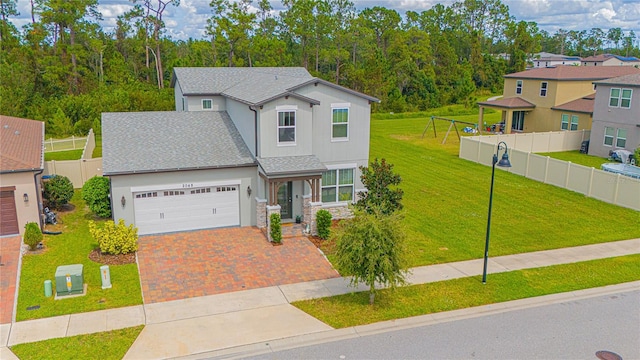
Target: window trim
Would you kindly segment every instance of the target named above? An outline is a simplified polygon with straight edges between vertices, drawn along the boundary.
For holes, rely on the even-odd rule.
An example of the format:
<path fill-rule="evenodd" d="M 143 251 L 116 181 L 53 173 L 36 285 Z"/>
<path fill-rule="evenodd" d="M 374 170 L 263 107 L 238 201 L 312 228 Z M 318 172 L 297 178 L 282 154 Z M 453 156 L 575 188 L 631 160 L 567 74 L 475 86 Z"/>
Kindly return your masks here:
<path fill-rule="evenodd" d="M 213 99 L 201 99 L 201 104 L 202 110 L 208 111 L 212 111 L 213 109 Z M 211 102 L 210 103 L 210 107 L 208 108 L 205 107 L 205 101 Z"/>
<path fill-rule="evenodd" d="M 546 97 L 548 92 L 548 82 L 546 81 L 542 81 L 540 85 L 540 97 Z"/>
<path fill-rule="evenodd" d="M 579 116 L 577 115 L 571 115 L 570 120 L 569 129 L 570 131 L 574 131 L 578 130 L 579 124 Z M 575 121 L 575 129 L 573 128 L 574 126 L 574 119 Z"/>
<path fill-rule="evenodd" d="M 297 146 L 297 106 L 276 106 L 276 138 L 277 146 Z M 294 126 L 280 126 L 280 113 L 286 113 L 288 112 L 293 113 Z M 294 134 L 294 141 L 280 141 L 280 128 L 294 128 L 293 136 Z"/>
<path fill-rule="evenodd" d="M 613 147 L 614 142 L 616 133 L 614 127 L 605 126 L 603 135 L 604 137 L 603 142 L 603 146 L 612 147 Z M 612 129 L 613 133 L 612 135 L 607 135 L 607 129 Z M 611 140 L 611 144 L 607 144 L 607 139 L 610 138 Z"/>
<path fill-rule="evenodd" d="M 633 90 L 631 89 L 627 89 L 623 88 L 622 90 L 621 88 L 620 99 L 620 108 L 629 109 L 631 108 L 631 103 Z M 625 98 L 624 96 L 624 92 L 628 90 L 629 94 L 628 98 Z M 622 105 L 625 100 L 628 100 L 628 105 L 626 106 Z"/>
<path fill-rule="evenodd" d="M 522 94 L 523 86 L 523 80 L 516 80 L 516 87 L 515 92 L 517 95 L 521 95 Z"/>
<path fill-rule="evenodd" d="M 629 109 L 631 108 L 633 89 L 627 88 L 620 88 L 612 87 L 611 89 L 610 87 L 609 104 L 608 102 L 609 107 L 616 108 Z M 629 92 L 629 96 L 624 98 L 623 94 L 626 92 Z M 614 90 L 618 91 L 617 97 L 613 95 Z M 623 101 L 628 101 L 627 106 L 623 106 Z M 615 105 L 612 105 L 612 100 L 616 101 Z"/>
<path fill-rule="evenodd" d="M 331 105 L 331 142 L 340 142 L 349 141 L 350 137 L 350 109 L 351 103 L 335 103 Z M 333 116 L 335 110 L 347 110 L 347 119 L 346 123 L 333 123 Z M 334 125 L 346 125 L 347 129 L 346 137 L 334 137 Z"/>

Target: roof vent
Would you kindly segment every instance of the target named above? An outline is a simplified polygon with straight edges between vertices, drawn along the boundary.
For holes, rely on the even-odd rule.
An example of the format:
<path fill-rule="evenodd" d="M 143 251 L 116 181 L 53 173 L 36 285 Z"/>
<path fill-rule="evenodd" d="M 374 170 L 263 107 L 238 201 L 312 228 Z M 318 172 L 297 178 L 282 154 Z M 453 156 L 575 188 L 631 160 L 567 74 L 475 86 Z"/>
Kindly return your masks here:
<path fill-rule="evenodd" d="M 20 131 L 16 130 L 14 134 L 16 135 L 20 135 Z"/>
<path fill-rule="evenodd" d="M 5 129 L 8 129 L 9 127 L 8 123 L 7 125 L 6 123 L 4 126 Z"/>
<path fill-rule="evenodd" d="M 276 74 L 275 76 L 275 80 L 279 79 L 278 78 Z"/>

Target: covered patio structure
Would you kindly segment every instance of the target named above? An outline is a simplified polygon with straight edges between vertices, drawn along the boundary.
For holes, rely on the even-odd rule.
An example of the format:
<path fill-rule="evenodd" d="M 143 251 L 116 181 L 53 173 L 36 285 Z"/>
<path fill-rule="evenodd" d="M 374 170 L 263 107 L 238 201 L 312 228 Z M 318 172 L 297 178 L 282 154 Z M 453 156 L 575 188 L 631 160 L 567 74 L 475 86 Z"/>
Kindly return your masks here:
<path fill-rule="evenodd" d="M 480 128 L 484 128 L 484 108 L 491 108 L 501 112 L 501 121 L 504 125 L 503 128 L 495 130 L 508 134 L 514 131 L 518 132 L 524 130 L 524 124 L 526 113 L 535 109 L 535 105 L 519 97 L 512 97 L 486 101 L 478 103 L 479 107 L 479 115 L 478 124 Z"/>

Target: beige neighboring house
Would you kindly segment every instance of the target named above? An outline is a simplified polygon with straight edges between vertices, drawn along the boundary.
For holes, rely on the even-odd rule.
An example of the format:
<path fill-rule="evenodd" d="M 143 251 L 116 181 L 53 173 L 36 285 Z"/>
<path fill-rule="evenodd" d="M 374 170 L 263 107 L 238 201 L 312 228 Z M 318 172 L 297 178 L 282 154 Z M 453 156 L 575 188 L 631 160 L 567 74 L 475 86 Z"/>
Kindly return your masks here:
<path fill-rule="evenodd" d="M 44 122 L 0 115 L 0 236 L 23 234 L 25 226 L 28 222 L 36 222 L 41 226 L 42 201 L 41 194 L 41 175 L 44 169 Z"/>
<path fill-rule="evenodd" d="M 602 54 L 588 57 L 582 59 L 582 66 L 629 66 L 640 67 L 640 59 L 633 57 L 624 57 L 619 55 L 607 54 Z"/>
<path fill-rule="evenodd" d="M 632 74 L 640 74 L 640 69 L 624 66 L 586 67 L 582 66 L 558 66 L 546 68 L 536 68 L 516 73 L 505 75 L 503 97 L 496 100 L 480 102 L 479 124 L 483 126 L 484 108 L 494 109 L 502 113 L 501 119 L 504 124 L 503 133 L 522 132 L 545 132 L 550 131 L 591 129 L 595 89 L 593 82 L 620 76 Z"/>

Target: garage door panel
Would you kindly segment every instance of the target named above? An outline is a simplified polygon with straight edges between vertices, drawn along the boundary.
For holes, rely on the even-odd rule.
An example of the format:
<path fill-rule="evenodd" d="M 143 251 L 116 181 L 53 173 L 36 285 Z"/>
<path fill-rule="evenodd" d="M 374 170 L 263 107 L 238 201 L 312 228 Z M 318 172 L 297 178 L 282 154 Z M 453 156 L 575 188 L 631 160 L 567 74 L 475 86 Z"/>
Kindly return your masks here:
<path fill-rule="evenodd" d="M 141 194 L 134 194 L 135 222 L 140 235 L 155 233 L 181 231 L 228 226 L 236 226 L 240 224 L 239 211 L 239 199 L 238 186 L 234 185 L 220 187 L 213 187 L 201 189 L 175 190 L 167 190 L 145 193 L 143 198 Z"/>
<path fill-rule="evenodd" d="M 16 208 L 15 206 L 14 191 L 0 191 L 0 235 L 11 235 L 19 233 L 19 228 Z"/>

